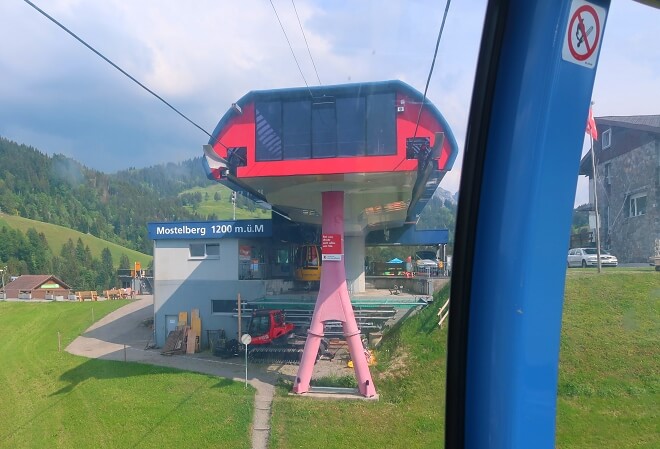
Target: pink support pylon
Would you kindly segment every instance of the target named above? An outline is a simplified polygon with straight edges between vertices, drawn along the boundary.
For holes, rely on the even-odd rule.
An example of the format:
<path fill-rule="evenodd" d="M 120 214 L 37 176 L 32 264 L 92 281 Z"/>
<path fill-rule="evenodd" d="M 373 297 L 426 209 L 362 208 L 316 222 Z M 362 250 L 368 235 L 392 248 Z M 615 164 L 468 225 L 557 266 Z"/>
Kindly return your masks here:
<path fill-rule="evenodd" d="M 309 392 L 311 378 L 321 340 L 324 335 L 324 322 L 330 320 L 342 321 L 344 335 L 348 345 L 351 358 L 353 363 L 359 391 L 364 397 L 373 397 L 376 392 L 371 376 L 360 335 L 348 292 L 346 281 L 344 257 L 340 261 L 328 260 L 324 261 L 321 270 L 321 277 L 320 288 L 297 376 L 294 383 L 293 391 L 299 394 Z M 343 249 L 344 225 L 344 191 L 339 191 L 322 192 L 322 234 L 340 235 Z"/>

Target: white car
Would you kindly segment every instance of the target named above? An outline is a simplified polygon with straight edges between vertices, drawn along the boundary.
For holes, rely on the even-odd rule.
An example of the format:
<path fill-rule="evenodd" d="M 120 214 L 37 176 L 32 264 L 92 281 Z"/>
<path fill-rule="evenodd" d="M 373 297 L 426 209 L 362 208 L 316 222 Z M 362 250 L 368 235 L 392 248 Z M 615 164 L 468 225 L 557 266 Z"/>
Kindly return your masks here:
<path fill-rule="evenodd" d="M 417 251 L 415 254 L 416 271 L 421 272 L 427 272 L 433 275 L 437 275 L 439 270 L 439 266 L 438 261 L 436 258 L 436 253 L 433 251 Z"/>
<path fill-rule="evenodd" d="M 569 250 L 567 258 L 567 267 L 593 267 L 597 266 L 597 250 L 594 248 L 575 248 Z M 618 261 L 616 257 L 610 254 L 606 250 L 601 250 L 601 266 L 617 267 Z"/>

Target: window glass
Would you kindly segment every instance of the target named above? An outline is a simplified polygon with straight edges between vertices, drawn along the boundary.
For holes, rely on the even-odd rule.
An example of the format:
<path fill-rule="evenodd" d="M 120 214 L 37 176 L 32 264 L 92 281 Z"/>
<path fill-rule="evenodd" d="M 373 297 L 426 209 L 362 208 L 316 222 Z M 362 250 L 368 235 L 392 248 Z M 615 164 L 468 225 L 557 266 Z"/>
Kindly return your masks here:
<path fill-rule="evenodd" d="M 379 94 L 369 95 L 367 99 L 367 155 L 390 155 L 396 153 L 396 131 L 395 116 L 396 110 L 394 93 L 388 93 L 384 94 Z"/>
<path fill-rule="evenodd" d="M 364 97 L 353 97 L 351 98 L 337 98 L 336 102 L 337 132 L 337 147 L 339 156 L 358 156 L 365 155 L 366 151 L 366 101 Z"/>
<path fill-rule="evenodd" d="M 312 158 L 334 157 L 337 155 L 337 123 L 335 106 L 334 102 L 312 104 Z"/>
<path fill-rule="evenodd" d="M 278 160 L 282 159 L 282 140 L 281 136 L 282 130 L 282 117 L 281 104 L 278 100 L 273 102 L 264 102 L 256 104 L 256 112 L 255 116 L 256 126 L 256 160 L 261 161 Z"/>
<path fill-rule="evenodd" d="M 605 130 L 602 135 L 602 148 L 603 150 L 609 148 L 611 145 L 611 128 L 606 130 Z"/>
<path fill-rule="evenodd" d="M 212 300 L 212 313 L 233 313 L 236 308 L 236 300 Z"/>
<path fill-rule="evenodd" d="M 284 159 L 302 159 L 311 157 L 311 101 L 288 101 L 283 103 L 283 117 L 282 138 L 284 146 L 283 153 Z"/>
<path fill-rule="evenodd" d="M 645 215 L 646 211 L 646 194 L 634 194 L 629 199 L 629 217 L 633 217 L 643 215 Z"/>
<path fill-rule="evenodd" d="M 220 246 L 217 242 L 212 244 L 206 244 L 206 255 L 209 256 L 219 256 L 220 254 Z"/>
<path fill-rule="evenodd" d="M 205 245 L 201 243 L 192 243 L 189 245 L 190 253 L 190 257 L 195 258 L 200 258 L 205 256 Z"/>

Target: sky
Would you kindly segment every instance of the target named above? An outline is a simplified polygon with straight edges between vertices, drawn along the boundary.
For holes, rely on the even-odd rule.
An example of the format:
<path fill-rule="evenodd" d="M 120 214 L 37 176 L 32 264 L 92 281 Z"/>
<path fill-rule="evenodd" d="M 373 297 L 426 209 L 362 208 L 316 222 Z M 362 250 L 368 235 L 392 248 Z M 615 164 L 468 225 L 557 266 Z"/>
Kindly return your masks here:
<path fill-rule="evenodd" d="M 143 0 L 139 2 L 120 0 L 34 0 L 35 4 L 210 133 L 233 102 L 252 90 L 311 85 L 401 79 L 422 92 L 426 83 L 445 4 L 437 1 L 333 1 L 273 0 L 277 16 L 268 0 L 216 1 Z M 34 147 L 47 154 L 62 153 L 92 168 L 109 173 L 124 169 L 180 161 L 202 155 L 202 147 L 209 137 L 70 36 L 22 0 L 2 0 L 0 10 L 0 136 Z M 660 11 L 628 0 L 614 0 L 608 17 L 593 94 L 594 116 L 660 114 Z M 457 192 L 475 67 L 486 2 L 482 0 L 452 1 L 427 96 L 448 120 L 461 151 L 452 171 L 446 175 L 440 187 Z M 575 204 L 588 202 L 585 177 L 580 177 Z"/>

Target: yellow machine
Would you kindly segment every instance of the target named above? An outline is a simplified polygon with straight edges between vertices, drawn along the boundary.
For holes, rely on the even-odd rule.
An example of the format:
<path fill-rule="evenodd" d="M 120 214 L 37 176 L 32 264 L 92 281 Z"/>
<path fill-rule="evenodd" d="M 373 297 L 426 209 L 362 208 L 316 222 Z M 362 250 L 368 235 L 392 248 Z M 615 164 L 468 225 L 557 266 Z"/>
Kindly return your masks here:
<path fill-rule="evenodd" d="M 306 244 L 298 247 L 295 252 L 294 261 L 294 279 L 299 282 L 312 282 L 316 283 L 320 282 L 321 270 L 321 249 L 319 245 L 310 244 Z"/>

